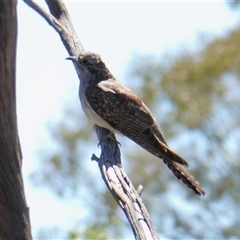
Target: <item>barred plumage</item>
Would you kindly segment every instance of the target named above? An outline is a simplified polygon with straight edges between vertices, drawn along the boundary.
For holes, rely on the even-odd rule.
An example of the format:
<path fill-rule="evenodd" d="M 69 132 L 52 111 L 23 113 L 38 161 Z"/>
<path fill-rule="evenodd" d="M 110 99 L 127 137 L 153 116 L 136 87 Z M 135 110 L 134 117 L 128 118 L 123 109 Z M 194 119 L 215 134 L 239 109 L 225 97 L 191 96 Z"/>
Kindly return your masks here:
<path fill-rule="evenodd" d="M 77 58 L 71 57 L 70 59 L 75 60 L 76 65 L 79 69 L 81 81 L 79 93 L 82 106 L 85 113 L 92 121 L 95 124 L 108 129 L 113 132 L 119 132 L 129 138 L 154 155 L 164 160 L 164 162 L 173 173 L 179 179 L 187 186 L 193 190 L 197 195 L 203 195 L 204 192 L 201 186 L 188 172 L 185 168 L 188 164 L 183 158 L 169 148 L 160 127 L 148 108 L 136 94 L 126 87 L 120 84 L 113 76 L 104 63 L 99 55 L 88 52 L 83 52 Z"/>

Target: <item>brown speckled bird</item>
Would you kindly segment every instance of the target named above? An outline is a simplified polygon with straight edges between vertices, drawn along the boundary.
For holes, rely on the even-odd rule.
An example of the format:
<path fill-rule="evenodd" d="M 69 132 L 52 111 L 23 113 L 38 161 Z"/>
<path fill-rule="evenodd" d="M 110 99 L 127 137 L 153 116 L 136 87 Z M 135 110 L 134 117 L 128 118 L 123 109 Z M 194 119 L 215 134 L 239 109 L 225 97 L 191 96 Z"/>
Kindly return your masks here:
<path fill-rule="evenodd" d="M 179 179 L 195 192 L 197 195 L 204 195 L 204 191 L 199 183 L 188 172 L 185 168 L 189 165 L 184 159 L 169 148 L 160 127 L 148 108 L 138 96 L 128 88 L 119 83 L 111 73 L 99 55 L 91 52 L 82 52 L 79 56 L 67 58 L 74 61 L 80 76 L 80 84 L 79 95 L 83 110 L 87 116 L 94 124 L 107 129 L 114 133 L 119 132 L 129 138 L 149 152 L 161 159 L 175 175 Z"/>

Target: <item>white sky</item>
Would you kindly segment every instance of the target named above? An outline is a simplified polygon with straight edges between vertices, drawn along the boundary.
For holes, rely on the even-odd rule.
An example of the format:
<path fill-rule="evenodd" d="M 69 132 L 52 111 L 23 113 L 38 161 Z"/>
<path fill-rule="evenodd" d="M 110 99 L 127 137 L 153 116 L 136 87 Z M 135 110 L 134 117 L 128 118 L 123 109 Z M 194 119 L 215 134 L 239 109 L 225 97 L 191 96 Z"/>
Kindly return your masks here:
<path fill-rule="evenodd" d="M 18 22 L 19 26 L 18 33 L 17 66 L 17 99 L 19 132 L 23 154 L 23 172 L 25 183 L 26 198 L 30 209 L 33 237 L 41 227 L 59 226 L 63 229 L 73 226 L 74 221 L 83 213 L 81 207 L 67 201 L 59 200 L 47 190 L 33 188 L 28 178 L 29 174 L 38 167 L 37 162 L 37 150 L 40 144 L 44 144 L 47 137 L 45 125 L 49 119 L 59 119 L 65 101 L 76 97 L 78 93 L 78 79 L 71 62 L 64 61 L 68 55 L 57 33 L 35 12 L 19 0 L 18 5 Z M 133 52 L 160 54 L 171 49 L 178 49 L 184 44 L 193 44 L 197 39 L 199 33 L 206 32 L 214 35 L 223 34 L 226 29 L 231 29 L 236 23 L 239 18 L 239 12 L 231 12 L 223 1 L 207 2 L 182 2 L 136 3 L 132 2 L 126 3 L 92 3 L 76 1 L 65 1 L 76 30 L 85 49 L 101 54 L 112 72 L 121 82 L 124 72 Z M 79 112 L 82 110 L 79 102 Z"/>

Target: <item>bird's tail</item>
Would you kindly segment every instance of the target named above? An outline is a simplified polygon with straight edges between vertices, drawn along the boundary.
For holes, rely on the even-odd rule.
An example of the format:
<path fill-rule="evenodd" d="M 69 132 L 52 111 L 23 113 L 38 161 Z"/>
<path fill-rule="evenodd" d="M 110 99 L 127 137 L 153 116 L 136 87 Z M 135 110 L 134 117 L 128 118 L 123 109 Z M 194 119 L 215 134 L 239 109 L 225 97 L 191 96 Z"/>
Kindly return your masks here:
<path fill-rule="evenodd" d="M 200 195 L 200 196 L 205 194 L 205 193 L 202 187 L 194 177 L 181 165 L 177 163 L 171 161 L 165 160 L 163 160 L 164 162 L 177 178 L 183 182 L 188 188 L 192 189 L 195 193 L 195 194 Z"/>

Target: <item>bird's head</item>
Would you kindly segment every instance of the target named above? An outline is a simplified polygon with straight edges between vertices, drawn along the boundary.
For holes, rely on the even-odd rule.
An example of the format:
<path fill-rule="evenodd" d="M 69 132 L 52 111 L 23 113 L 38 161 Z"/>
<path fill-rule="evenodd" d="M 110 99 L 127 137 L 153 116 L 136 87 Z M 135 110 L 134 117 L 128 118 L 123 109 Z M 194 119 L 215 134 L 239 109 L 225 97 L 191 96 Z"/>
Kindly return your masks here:
<path fill-rule="evenodd" d="M 71 56 L 66 59 L 68 59 L 74 61 L 75 65 L 76 68 L 77 66 L 77 71 L 81 79 L 81 81 L 86 82 L 95 81 L 99 82 L 113 77 L 106 65 L 101 58 L 100 55 L 94 53 L 88 52 L 83 52 L 76 57 L 75 56 Z"/>

